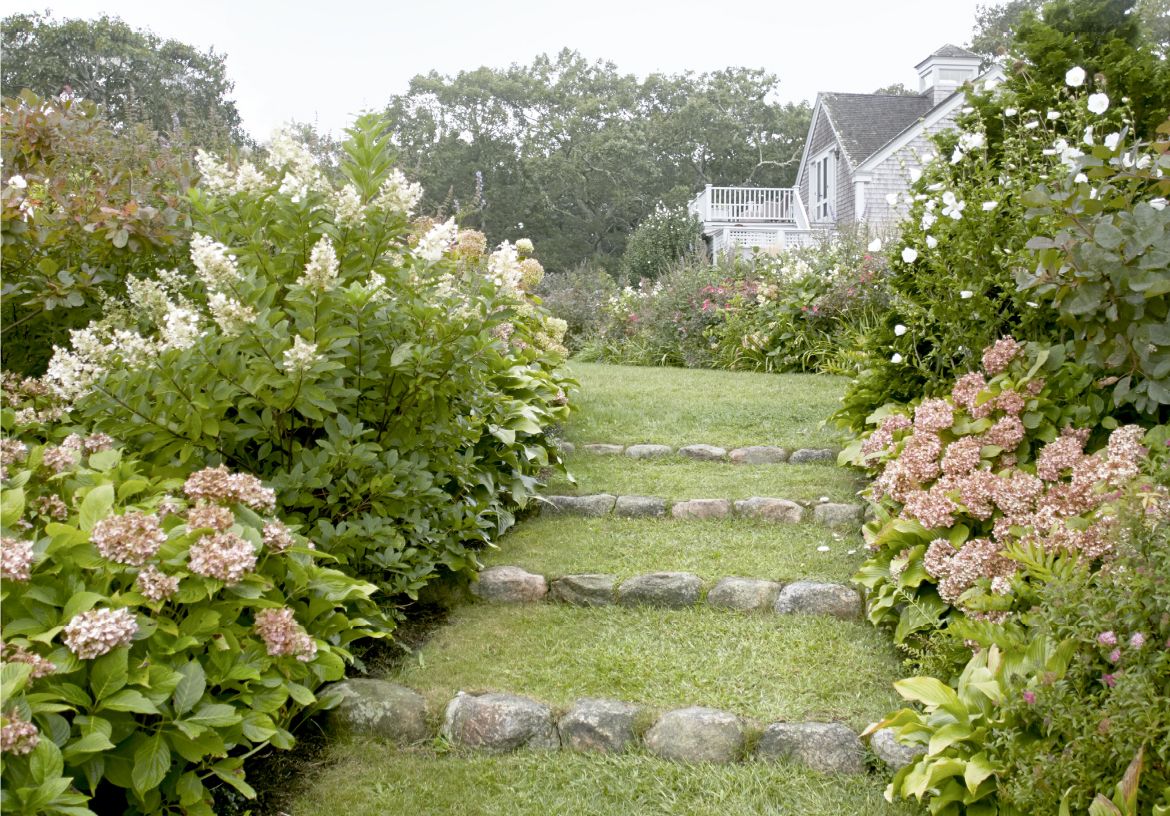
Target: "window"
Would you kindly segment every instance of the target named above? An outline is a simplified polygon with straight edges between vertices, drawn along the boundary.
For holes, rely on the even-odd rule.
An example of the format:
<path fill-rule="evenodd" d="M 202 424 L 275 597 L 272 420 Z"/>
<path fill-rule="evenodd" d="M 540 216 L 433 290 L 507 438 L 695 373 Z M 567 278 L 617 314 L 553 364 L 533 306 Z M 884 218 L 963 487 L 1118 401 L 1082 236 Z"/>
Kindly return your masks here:
<path fill-rule="evenodd" d="M 820 222 L 833 220 L 835 216 L 835 170 L 833 152 L 831 148 L 813 159 L 810 180 L 810 195 L 813 220 Z"/>
<path fill-rule="evenodd" d="M 973 72 L 967 69 L 956 69 L 940 68 L 938 72 L 940 83 L 951 83 L 960 84 L 973 77 Z"/>

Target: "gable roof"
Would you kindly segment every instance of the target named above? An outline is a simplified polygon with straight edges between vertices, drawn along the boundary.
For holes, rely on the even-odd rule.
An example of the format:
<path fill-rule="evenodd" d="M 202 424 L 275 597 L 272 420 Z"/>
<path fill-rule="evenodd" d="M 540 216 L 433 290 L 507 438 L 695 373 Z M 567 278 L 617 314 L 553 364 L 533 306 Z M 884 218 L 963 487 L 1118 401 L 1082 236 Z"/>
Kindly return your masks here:
<path fill-rule="evenodd" d="M 821 93 L 818 98 L 818 106 L 824 109 L 851 166 L 856 167 L 935 107 L 930 97 L 922 96 L 834 93 Z"/>
<path fill-rule="evenodd" d="M 958 58 L 984 60 L 982 56 L 966 49 L 950 44 L 945 44 L 919 63 L 914 67 L 918 68 L 933 58 Z"/>

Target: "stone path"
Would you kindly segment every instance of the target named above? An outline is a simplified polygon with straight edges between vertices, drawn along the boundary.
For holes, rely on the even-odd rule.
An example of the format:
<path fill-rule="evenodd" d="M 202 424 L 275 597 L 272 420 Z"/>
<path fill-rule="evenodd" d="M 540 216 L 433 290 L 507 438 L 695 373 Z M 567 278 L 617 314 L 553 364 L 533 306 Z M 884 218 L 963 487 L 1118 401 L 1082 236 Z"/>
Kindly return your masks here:
<path fill-rule="evenodd" d="M 441 738 L 460 748 L 501 753 L 514 750 L 618 752 L 640 749 L 660 758 L 687 763 L 784 760 L 826 773 L 864 773 L 867 749 L 856 729 L 839 722 L 757 722 L 694 702 L 691 706 L 655 712 L 645 705 L 616 699 L 583 698 L 564 711 L 507 689 L 459 691 L 440 712 L 428 712 L 422 694 L 385 680 L 357 679 L 337 685 L 343 702 L 330 713 L 334 728 L 406 745 Z M 633 606 L 682 610 L 703 605 L 748 614 L 832 616 L 844 620 L 859 620 L 863 608 L 860 593 L 848 583 L 804 580 L 782 582 L 747 576 L 704 578 L 689 572 L 650 572 L 623 579 L 608 573 L 541 575 L 511 563 L 484 569 L 470 590 L 479 601 L 490 604 L 556 603 L 588 607 Z M 735 501 L 719 497 L 671 501 L 668 497 L 597 494 L 577 496 L 546 495 L 542 513 L 598 518 L 705 520 L 738 517 L 776 524 L 816 523 L 853 536 L 863 518 L 861 503 L 805 502 L 779 497 L 754 497 Z M 602 455 L 646 459 L 677 456 L 708 462 L 729 462 L 751 467 L 834 461 L 837 452 L 830 449 L 788 449 L 765 444 L 730 450 L 701 442 L 676 448 L 650 443 L 626 446 L 602 443 L 575 446 L 563 443 L 567 456 Z M 872 754 L 893 769 L 907 763 L 911 756 L 885 732 L 868 740 Z"/>

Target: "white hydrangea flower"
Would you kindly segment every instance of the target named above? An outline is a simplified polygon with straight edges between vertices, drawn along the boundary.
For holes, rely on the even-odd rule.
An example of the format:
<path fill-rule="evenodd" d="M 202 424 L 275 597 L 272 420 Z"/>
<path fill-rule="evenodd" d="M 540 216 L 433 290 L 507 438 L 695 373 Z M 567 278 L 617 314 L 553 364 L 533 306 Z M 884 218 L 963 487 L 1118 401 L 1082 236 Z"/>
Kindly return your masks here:
<path fill-rule="evenodd" d="M 516 241 L 515 245 L 518 253 L 525 256 L 530 255 L 534 252 L 534 244 L 529 238 L 521 238 Z"/>
<path fill-rule="evenodd" d="M 251 162 L 243 162 L 237 170 L 233 187 L 235 193 L 254 195 L 267 189 L 272 182 Z"/>
<path fill-rule="evenodd" d="M 489 256 L 488 267 L 488 276 L 499 286 L 506 289 L 516 289 L 522 276 L 522 271 L 520 267 L 518 253 L 515 246 L 506 241 L 499 245 L 498 249 Z"/>
<path fill-rule="evenodd" d="M 256 313 L 252 308 L 219 292 L 211 293 L 207 302 L 213 319 L 225 336 L 232 337 L 240 335 L 256 318 Z"/>
<path fill-rule="evenodd" d="M 431 262 L 437 262 L 448 252 L 457 238 L 458 230 L 453 218 L 441 224 L 433 226 L 423 237 L 419 242 L 416 249 L 416 254 L 425 260 Z"/>
<path fill-rule="evenodd" d="M 334 247 L 328 237 L 322 236 L 313 248 L 302 275 L 297 279 L 296 284 L 320 291 L 326 291 L 334 285 L 339 272 L 339 264 Z"/>
<path fill-rule="evenodd" d="M 226 284 L 236 281 L 239 276 L 236 261 L 226 246 L 205 235 L 196 233 L 192 238 L 190 244 L 190 256 L 200 279 L 209 290 L 219 290 Z"/>
<path fill-rule="evenodd" d="M 1079 66 L 1075 66 L 1066 72 L 1065 79 L 1065 83 L 1070 87 L 1080 87 L 1085 82 L 1086 76 L 1086 70 Z"/>
<path fill-rule="evenodd" d="M 308 149 L 293 133 L 288 127 L 282 127 L 273 132 L 268 148 L 268 158 L 270 166 L 275 169 L 289 168 L 294 174 L 309 177 L 317 170 L 317 160 Z"/>
<path fill-rule="evenodd" d="M 412 214 L 423 194 L 423 190 L 420 184 L 410 182 L 400 170 L 394 168 L 387 179 L 383 182 L 378 195 L 373 202 L 373 206 L 383 211 L 401 214 L 408 216 Z"/>
<path fill-rule="evenodd" d="M 309 370 L 321 357 L 317 345 L 307 340 L 298 334 L 294 339 L 292 347 L 285 351 L 283 355 L 285 370 L 290 373 L 300 374 Z"/>
<path fill-rule="evenodd" d="M 335 221 L 339 226 L 352 227 L 361 225 L 364 219 L 364 207 L 357 189 L 353 184 L 349 183 L 336 193 L 333 201 Z"/>
<path fill-rule="evenodd" d="M 1103 114 L 1109 108 L 1110 102 L 1109 97 L 1104 93 L 1096 93 L 1089 96 L 1087 102 L 1088 110 L 1093 113 L 1099 115 Z"/>
<path fill-rule="evenodd" d="M 227 164 L 202 149 L 197 149 L 195 157 L 195 163 L 200 175 L 200 186 L 213 194 L 221 194 L 232 190 L 234 179 L 231 171 Z"/>
<path fill-rule="evenodd" d="M 177 349 L 181 350 L 190 348 L 202 335 L 200 315 L 190 308 L 179 306 L 171 305 L 167 313 L 161 333 L 161 346 L 162 350 Z"/>

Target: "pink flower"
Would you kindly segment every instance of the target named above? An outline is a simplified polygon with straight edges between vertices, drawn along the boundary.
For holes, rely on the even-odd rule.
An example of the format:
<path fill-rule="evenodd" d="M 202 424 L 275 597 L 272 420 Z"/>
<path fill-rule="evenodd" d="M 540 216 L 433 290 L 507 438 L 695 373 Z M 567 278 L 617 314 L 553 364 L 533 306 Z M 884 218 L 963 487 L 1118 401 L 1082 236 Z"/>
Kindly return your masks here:
<path fill-rule="evenodd" d="M 927 432 L 937 432 L 950 429 L 954 422 L 952 406 L 944 399 L 930 399 L 924 401 L 916 408 L 914 418 L 914 426 L 916 430 Z"/>
<path fill-rule="evenodd" d="M 164 600 L 175 594 L 179 587 L 179 577 L 167 575 L 154 566 L 150 565 L 141 570 L 136 580 L 136 585 L 139 591 L 148 599 L 156 602 Z"/>
<path fill-rule="evenodd" d="M 155 555 L 167 538 L 156 515 L 132 511 L 100 520 L 94 525 L 90 539 L 103 557 L 115 562 L 139 567 Z"/>
<path fill-rule="evenodd" d="M 291 532 L 286 525 L 278 521 L 273 521 L 264 525 L 262 537 L 264 545 L 273 552 L 278 553 L 284 552 L 294 545 L 295 541 Z"/>
<path fill-rule="evenodd" d="M 1119 648 L 1115 648 L 1108 656 L 1108 660 L 1113 663 L 1119 662 L 1121 658 L 1121 652 Z"/>
<path fill-rule="evenodd" d="M 1025 702 L 1030 705 L 1034 704 L 1036 700 L 1036 695 L 1034 691 L 1030 690 L 1024 690 L 1022 693 L 1022 697 Z"/>
<path fill-rule="evenodd" d="M 983 367 L 989 376 L 994 376 L 1005 371 L 1010 363 L 1022 351 L 1022 346 L 1009 335 L 997 341 L 984 350 L 982 361 Z"/>
<path fill-rule="evenodd" d="M 1140 632 L 1136 632 L 1131 637 L 1129 643 L 1130 647 L 1134 649 L 1140 649 L 1145 644 L 1146 640 L 1144 634 Z"/>
<path fill-rule="evenodd" d="M 94 659 L 131 642 L 138 629 L 134 613 L 130 609 L 124 608 L 115 609 L 100 608 L 77 614 L 64 628 L 64 643 L 77 657 L 84 659 Z"/>
<path fill-rule="evenodd" d="M 35 725 L 23 719 L 16 711 L 4 715 L 4 722 L 0 729 L 0 752 L 18 755 L 24 755 L 33 751 L 39 742 L 39 731 Z"/>
<path fill-rule="evenodd" d="M 252 544 L 232 532 L 223 532 L 200 538 L 189 550 L 189 569 L 197 574 L 218 579 L 229 585 L 238 583 L 256 567 L 257 555 Z"/>
<path fill-rule="evenodd" d="M 31 576 L 31 568 L 34 556 L 32 542 L 3 536 L 0 540 L 0 578 L 20 582 L 27 582 Z"/>
<path fill-rule="evenodd" d="M 53 674 L 57 667 L 47 659 L 21 645 L 11 644 L 3 644 L 0 648 L 0 655 L 5 661 L 29 664 L 32 668 L 30 678 L 34 680 Z"/>
<path fill-rule="evenodd" d="M 1116 683 L 1116 679 L 1115 675 L 1111 673 L 1106 673 L 1101 678 L 1101 682 L 1107 687 L 1111 688 L 1115 687 Z"/>
<path fill-rule="evenodd" d="M 1111 630 L 1100 633 L 1097 637 L 1098 643 L 1105 646 L 1113 646 L 1117 644 L 1117 638 L 1115 633 Z"/>
<path fill-rule="evenodd" d="M 255 629 L 265 643 L 269 656 L 294 656 L 302 662 L 311 662 L 317 654 L 317 644 L 295 620 L 292 608 L 283 607 L 279 609 L 264 609 L 255 615 Z"/>
<path fill-rule="evenodd" d="M 183 486 L 188 498 L 228 504 L 239 503 L 261 512 L 272 512 L 275 506 L 275 495 L 272 489 L 264 487 L 258 478 L 245 474 L 230 473 L 224 466 L 208 468 L 191 475 Z"/>
<path fill-rule="evenodd" d="M 210 529 L 221 532 L 230 529 L 235 522 L 234 514 L 229 508 L 219 505 L 212 504 L 204 500 L 200 500 L 187 513 L 187 526 L 189 530 Z"/>
<path fill-rule="evenodd" d="M 952 389 L 952 398 L 956 406 L 961 406 L 967 409 L 968 413 L 975 417 L 975 402 L 987 385 L 983 375 L 977 372 L 971 372 L 958 379 Z M 990 413 L 990 403 L 985 403 Z"/>

